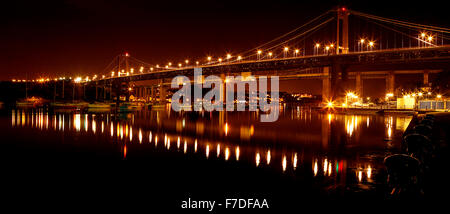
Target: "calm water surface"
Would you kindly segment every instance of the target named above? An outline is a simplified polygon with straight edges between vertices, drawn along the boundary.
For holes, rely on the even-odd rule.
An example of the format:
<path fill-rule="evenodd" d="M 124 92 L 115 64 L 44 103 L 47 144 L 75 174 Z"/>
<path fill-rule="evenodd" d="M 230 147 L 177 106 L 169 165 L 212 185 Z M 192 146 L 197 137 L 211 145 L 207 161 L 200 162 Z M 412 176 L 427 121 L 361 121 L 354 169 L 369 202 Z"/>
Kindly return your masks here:
<path fill-rule="evenodd" d="M 188 168 L 194 164 L 207 165 L 204 169 L 216 173 L 226 172 L 227 176 L 240 177 L 243 171 L 257 174 L 268 182 L 282 178 L 302 186 L 312 186 L 323 192 L 372 192 L 384 185 L 386 181 L 385 170 L 382 162 L 384 157 L 399 150 L 401 136 L 412 117 L 404 115 L 355 115 L 318 112 L 308 107 L 294 106 L 285 106 L 281 110 L 279 120 L 274 123 L 260 123 L 258 112 L 188 112 L 180 113 L 169 111 L 169 107 L 158 110 L 146 110 L 122 113 L 100 112 L 81 113 L 73 112 L 48 112 L 41 109 L 13 109 L 3 113 L 1 120 L 1 127 L 10 149 L 17 150 L 9 155 L 8 159 L 31 157 L 38 160 L 45 157 L 34 154 L 35 150 L 54 157 L 54 161 L 65 160 L 101 160 L 146 161 L 152 165 L 163 166 L 182 164 Z M 203 179 L 195 171 L 183 175 L 195 180 Z M 22 146 L 16 146 L 16 141 L 24 142 Z M 170 176 L 159 173 L 157 177 Z"/>

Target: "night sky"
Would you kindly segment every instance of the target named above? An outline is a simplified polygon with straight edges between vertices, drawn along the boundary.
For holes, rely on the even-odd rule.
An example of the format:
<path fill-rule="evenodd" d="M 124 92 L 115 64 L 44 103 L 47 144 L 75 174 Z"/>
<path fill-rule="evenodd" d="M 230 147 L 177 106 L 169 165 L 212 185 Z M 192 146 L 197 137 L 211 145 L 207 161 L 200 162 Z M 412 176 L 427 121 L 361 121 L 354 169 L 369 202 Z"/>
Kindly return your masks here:
<path fill-rule="evenodd" d="M 113 57 L 122 52 L 127 51 L 133 56 L 146 62 L 163 64 L 171 61 L 176 63 L 188 58 L 202 58 L 208 55 L 222 56 L 229 52 L 239 52 L 247 50 L 300 26 L 308 20 L 343 2 L 344 1 L 285 1 L 281 0 L 265 1 L 179 1 L 162 1 L 157 3 L 153 1 L 67 1 L 14 1 L 2 2 L 0 17 L 0 55 L 0 80 L 9 80 L 13 78 L 36 78 L 46 76 L 71 76 L 95 74 L 103 70 Z M 448 8 L 443 2 L 435 1 L 416 3 L 412 1 L 353 1 L 344 3 L 352 9 L 376 15 L 438 26 L 449 27 Z"/>

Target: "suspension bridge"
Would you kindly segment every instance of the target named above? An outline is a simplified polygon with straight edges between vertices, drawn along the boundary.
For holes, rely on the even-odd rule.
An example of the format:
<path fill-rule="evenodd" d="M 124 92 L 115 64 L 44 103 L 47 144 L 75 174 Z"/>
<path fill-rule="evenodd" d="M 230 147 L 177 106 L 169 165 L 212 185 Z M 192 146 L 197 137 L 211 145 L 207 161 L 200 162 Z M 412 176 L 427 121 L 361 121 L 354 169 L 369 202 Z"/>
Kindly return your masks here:
<path fill-rule="evenodd" d="M 423 87 L 430 86 L 429 74 L 443 72 L 450 67 L 450 48 L 448 44 L 450 29 L 446 28 L 420 24 L 394 19 L 381 17 L 348 9 L 344 7 L 337 7 L 318 16 L 301 26 L 274 39 L 249 50 L 238 53 L 226 53 L 221 56 L 210 56 L 193 59 L 184 59 L 179 62 L 171 62 L 160 64 L 152 64 L 136 58 L 127 53 L 116 56 L 102 72 L 96 75 L 76 78 L 75 82 L 85 85 L 86 90 L 95 90 L 95 100 L 107 100 L 126 96 L 126 100 L 131 94 L 139 99 L 151 102 L 159 101 L 164 102 L 172 78 L 178 75 L 193 76 L 195 67 L 201 67 L 204 75 L 217 75 L 224 79 L 227 76 L 238 75 L 269 76 L 274 75 L 279 76 L 280 80 L 293 79 L 322 79 L 322 100 L 333 100 L 347 88 L 346 83 L 351 80 L 356 81 L 354 91 L 361 96 L 363 92 L 363 80 L 376 79 L 386 79 L 386 93 L 394 93 L 396 75 L 399 79 L 402 74 L 423 74 Z"/>

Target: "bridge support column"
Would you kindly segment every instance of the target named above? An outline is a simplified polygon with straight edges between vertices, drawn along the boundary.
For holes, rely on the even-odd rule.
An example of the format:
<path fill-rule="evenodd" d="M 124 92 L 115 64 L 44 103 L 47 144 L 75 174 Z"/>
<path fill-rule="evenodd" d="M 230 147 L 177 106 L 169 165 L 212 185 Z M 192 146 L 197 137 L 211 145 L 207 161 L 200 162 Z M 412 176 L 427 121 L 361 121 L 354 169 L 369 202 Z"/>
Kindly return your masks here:
<path fill-rule="evenodd" d="M 322 91 L 322 101 L 325 102 L 329 101 L 332 99 L 331 90 L 331 78 L 330 67 L 324 67 L 323 70 L 323 74 Z"/>
<path fill-rule="evenodd" d="M 151 89 L 150 94 L 151 94 L 150 97 L 151 95 L 150 100 L 152 103 L 155 102 L 155 99 L 154 86 L 151 86 L 150 91 Z"/>
<path fill-rule="evenodd" d="M 103 92 L 103 101 L 107 100 L 106 99 L 106 81 L 104 81 Z"/>
<path fill-rule="evenodd" d="M 96 82 L 95 87 L 95 99 L 97 102 L 98 98 L 98 82 Z"/>
<path fill-rule="evenodd" d="M 162 79 L 160 80 L 159 89 L 160 99 L 160 103 L 165 103 L 166 101 L 166 94 L 165 89 L 163 83 L 164 83 L 164 79 Z"/>
<path fill-rule="evenodd" d="M 137 100 L 141 98 L 142 96 L 142 87 L 138 87 L 137 94 L 136 93 L 136 98 Z"/>
<path fill-rule="evenodd" d="M 147 87 L 144 86 L 143 89 L 143 95 L 142 96 L 144 97 L 142 97 L 145 103 L 146 101 L 147 103 Z"/>
<path fill-rule="evenodd" d="M 126 97 L 126 102 L 129 102 L 130 100 L 131 91 L 129 90 L 130 86 L 130 82 L 127 82 L 126 85 L 126 92 L 127 90 Z"/>
<path fill-rule="evenodd" d="M 222 99 L 222 105 L 225 102 L 226 98 L 225 94 L 226 84 L 225 79 L 226 81 L 226 75 L 222 73 L 220 76 L 221 79 L 224 84 L 223 85 L 220 89 L 220 95 Z"/>
<path fill-rule="evenodd" d="M 386 79 L 386 93 L 394 93 L 395 85 L 395 76 L 393 71 L 390 71 L 387 76 Z"/>
<path fill-rule="evenodd" d="M 424 73 L 423 85 L 426 87 L 430 86 L 429 85 L 429 71 L 427 70 L 425 70 Z"/>
<path fill-rule="evenodd" d="M 62 83 L 62 98 L 64 101 L 64 97 L 65 85 L 65 80 L 63 80 Z"/>
<path fill-rule="evenodd" d="M 115 84 L 114 87 L 116 96 L 116 100 L 117 106 L 118 107 L 120 102 L 121 88 L 122 87 L 121 83 L 118 83 L 116 82 L 111 84 Z"/>
<path fill-rule="evenodd" d="M 363 83 L 361 77 L 361 72 L 357 72 L 356 77 L 356 89 L 355 91 L 358 96 L 362 97 L 363 95 Z"/>

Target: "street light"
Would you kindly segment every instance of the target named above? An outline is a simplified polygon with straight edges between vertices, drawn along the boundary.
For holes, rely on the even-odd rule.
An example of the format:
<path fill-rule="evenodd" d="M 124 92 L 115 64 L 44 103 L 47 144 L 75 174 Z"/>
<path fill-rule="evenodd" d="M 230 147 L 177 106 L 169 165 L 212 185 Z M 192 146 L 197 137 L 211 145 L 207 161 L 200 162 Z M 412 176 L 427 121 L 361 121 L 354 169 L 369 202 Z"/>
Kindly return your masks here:
<path fill-rule="evenodd" d="M 189 64 L 189 60 L 186 59 L 185 62 L 186 66 L 187 65 Z"/>
<path fill-rule="evenodd" d="M 257 52 L 257 59 L 260 60 L 260 56 L 262 52 L 263 51 L 259 50 Z"/>
<path fill-rule="evenodd" d="M 289 49 L 288 47 L 284 47 L 284 58 L 286 58 L 288 53 Z"/>
<path fill-rule="evenodd" d="M 207 58 L 208 63 L 210 63 L 212 58 L 213 57 L 209 56 Z"/>
<path fill-rule="evenodd" d="M 230 55 L 232 54 L 227 54 L 226 58 L 228 62 L 230 60 L 232 56 Z"/>
<path fill-rule="evenodd" d="M 269 58 L 271 58 L 273 54 L 274 53 L 270 52 L 268 54 Z"/>
<path fill-rule="evenodd" d="M 320 47 L 320 44 L 318 43 L 316 43 L 314 47 L 314 55 L 318 54 L 318 51 Z"/>
<path fill-rule="evenodd" d="M 220 58 L 218 60 L 220 64 L 222 62 L 222 58 Z"/>
<path fill-rule="evenodd" d="M 240 56 L 238 56 L 237 59 L 239 61 L 243 58 Z"/>
<path fill-rule="evenodd" d="M 295 49 L 294 54 L 295 52 L 295 57 L 297 57 L 299 52 L 299 49 Z"/>
<path fill-rule="evenodd" d="M 418 38 L 419 47 L 423 46 L 422 45 L 422 43 L 425 44 L 423 41 L 424 41 L 426 35 L 423 31 L 420 35 L 419 40 Z"/>
<path fill-rule="evenodd" d="M 429 37 L 427 38 L 430 46 L 432 45 L 433 37 L 434 36 L 429 35 L 431 36 L 427 36 Z"/>
<path fill-rule="evenodd" d="M 364 51 L 364 47 L 363 49 L 364 45 L 365 39 L 360 39 L 359 43 L 360 47 L 359 48 L 360 50 L 358 51 Z"/>
<path fill-rule="evenodd" d="M 369 45 L 371 51 L 372 51 L 374 46 L 374 42 L 372 41 L 370 41 L 368 45 Z"/>

